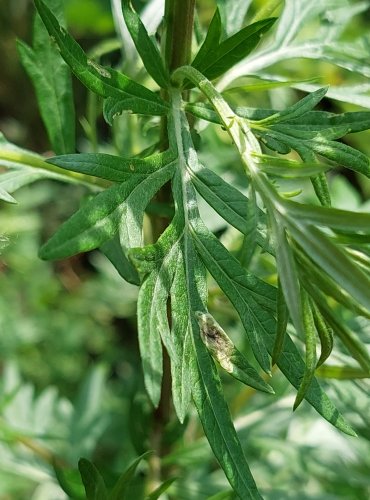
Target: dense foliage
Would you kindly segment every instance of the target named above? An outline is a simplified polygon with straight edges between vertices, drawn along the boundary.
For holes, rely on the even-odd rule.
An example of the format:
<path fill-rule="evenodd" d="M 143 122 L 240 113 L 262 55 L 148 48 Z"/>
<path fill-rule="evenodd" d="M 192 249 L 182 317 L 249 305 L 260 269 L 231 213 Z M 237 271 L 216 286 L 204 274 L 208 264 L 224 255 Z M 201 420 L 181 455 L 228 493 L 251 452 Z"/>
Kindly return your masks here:
<path fill-rule="evenodd" d="M 300 418 L 289 415 L 288 383 L 296 388 L 293 410 L 305 400 L 331 425 L 349 436 L 363 435 L 353 447 L 362 458 L 354 466 L 357 474 L 355 483 L 343 486 L 336 452 L 319 461 L 336 467 L 339 475 L 319 480 L 323 489 L 301 491 L 310 498 L 342 491 L 346 498 L 365 498 L 370 489 L 366 476 L 369 418 L 366 408 L 370 365 L 368 320 L 370 316 L 370 216 L 363 207 L 345 205 L 336 193 L 351 187 L 332 173 L 341 166 L 364 178 L 370 178 L 369 156 L 341 138 L 370 129 L 370 111 L 330 112 L 322 104 L 329 97 L 348 105 L 370 106 L 367 90 L 366 35 L 355 39 L 345 32 L 345 23 L 368 8 L 367 2 L 319 2 L 294 0 L 265 2 L 262 9 L 246 1 L 219 1 L 205 33 L 197 17 L 194 32 L 198 47 L 192 51 L 194 1 L 165 1 L 165 22 L 161 25 L 163 2 L 152 0 L 139 15 L 128 1 L 111 3 L 119 38 L 86 53 L 65 28 L 62 0 L 36 1 L 32 47 L 18 40 L 19 58 L 31 79 L 54 156 L 46 158 L 0 138 L 0 199 L 15 204 L 14 191 L 45 178 L 70 185 L 37 192 L 37 184 L 27 190 L 19 222 L 27 215 L 27 205 L 50 207 L 53 218 L 67 218 L 40 249 L 40 259 L 66 262 L 61 281 L 73 296 L 66 300 L 45 262 L 31 260 L 28 267 L 39 269 L 43 284 L 34 283 L 29 306 L 40 319 L 31 342 L 42 341 L 41 350 L 31 349 L 32 356 L 46 355 L 45 365 L 59 362 L 58 342 L 67 358 L 76 351 L 76 359 L 66 359 L 52 376 L 47 368 L 35 383 L 44 388 L 52 377 L 66 395 L 73 394 L 70 383 L 81 378 L 91 352 L 104 362 L 93 367 L 72 404 L 49 386 L 34 395 L 34 388 L 21 382 L 20 370 L 27 375 L 27 354 L 5 367 L 2 391 L 4 441 L 32 450 L 32 454 L 4 446 L 4 469 L 40 484 L 41 495 L 94 499 L 157 498 L 165 492 L 171 498 L 263 498 L 287 498 L 289 489 L 302 488 L 302 478 L 317 477 L 315 448 L 292 448 L 286 442 L 287 418 L 303 438 L 305 421 L 314 421 L 307 405 Z M 314 72 L 286 77 L 286 61 L 301 58 L 325 61 L 355 76 L 354 85 L 326 86 Z M 71 72 L 89 90 L 87 115 L 81 122 L 87 141 L 75 144 L 75 110 Z M 142 390 L 134 345 L 119 345 L 112 325 L 113 317 L 125 318 L 123 325 L 134 343 L 135 327 L 132 318 L 136 299 L 138 342 L 144 377 Z M 83 283 L 70 262 L 97 248 L 86 271 L 93 274 Z M 273 451 L 304 458 L 307 465 L 291 457 L 291 476 L 273 479 L 285 457 L 274 459 Z M 45 334 L 50 308 L 59 320 L 53 340 Z M 214 455 L 232 488 L 231 492 L 218 471 L 206 482 Z M 122 60 L 114 68 L 102 62 L 121 48 Z M 324 429 L 343 450 L 351 438 L 339 438 L 329 426 Z M 196 429 L 193 403 L 213 455 Z M 98 126 L 106 130 L 112 126 L 110 145 L 100 140 Z M 96 467 L 91 460 L 99 442 L 105 442 Z M 46 216 L 42 218 L 48 235 L 57 224 Z M 330 398 L 317 378 L 340 380 L 328 385 Z M 26 231 L 23 252 L 36 242 Z M 26 465 L 10 469 L 19 452 Z M 148 29 L 162 37 L 162 50 Z M 298 100 L 292 88 L 309 92 Z M 8 237 L 23 230 L 19 228 L 4 230 Z M 136 470 L 141 466 L 147 480 L 143 482 Z M 32 475 L 26 466 L 36 459 Z M 35 212 L 35 233 L 41 222 Z M 8 284 L 5 295 L 18 288 Z M 115 454 L 108 467 L 104 457 Z M 321 441 L 321 421 L 315 420 Z M 20 420 L 17 408 L 27 409 Z M 270 91 L 271 102 L 260 96 Z M 291 98 L 285 107 L 277 100 Z M 18 259 L 24 260 L 21 245 Z"/>

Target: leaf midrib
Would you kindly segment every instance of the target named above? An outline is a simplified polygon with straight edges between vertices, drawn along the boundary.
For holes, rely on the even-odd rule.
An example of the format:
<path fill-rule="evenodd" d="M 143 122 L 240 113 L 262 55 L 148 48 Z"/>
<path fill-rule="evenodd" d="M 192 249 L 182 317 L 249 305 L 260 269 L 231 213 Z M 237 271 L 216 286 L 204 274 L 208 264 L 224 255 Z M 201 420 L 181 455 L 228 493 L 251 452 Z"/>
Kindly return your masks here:
<path fill-rule="evenodd" d="M 196 230 L 192 227 L 192 232 L 194 237 L 205 250 L 206 253 L 210 256 L 210 260 L 212 260 L 220 270 L 223 274 L 225 274 L 230 282 L 236 284 L 236 286 L 246 290 L 246 293 L 251 295 L 252 297 L 255 296 L 259 298 L 267 299 L 266 298 L 266 297 L 253 290 L 252 290 L 245 285 L 242 284 L 229 277 L 218 263 L 208 251 L 207 249 L 202 243 L 197 236 Z M 259 305 L 259 301 L 256 299 L 254 299 L 258 305 Z M 240 293 L 238 290 L 239 297 L 243 297 Z M 266 311 L 271 309 L 265 309 Z M 234 288 L 236 288 L 235 285 Z"/>
<path fill-rule="evenodd" d="M 218 413 L 214 410 L 213 399 L 210 395 L 207 384 L 203 375 L 203 371 L 200 362 L 199 364 L 198 356 L 196 356 L 196 350 L 195 346 L 194 346 L 197 365 L 199 366 L 198 373 L 200 374 L 202 381 L 202 385 L 207 395 L 208 402 L 214 416 L 215 421 L 219 430 L 219 435 L 222 435 L 222 440 L 228 453 L 228 456 L 234 464 L 234 470 L 237 470 L 239 479 L 241 479 L 248 492 L 253 493 L 249 484 L 244 479 L 245 471 L 239 471 L 240 462 L 234 459 L 234 454 L 229 447 L 228 440 L 225 436 L 223 432 L 223 425 L 221 425 L 218 419 Z M 239 441 L 238 442 L 240 449 L 241 453 L 244 455 L 241 447 Z M 257 494 L 259 492 L 255 489 L 254 489 Z M 194 345 L 194 339 L 192 344 Z M 234 431 L 236 435 L 235 427 Z M 247 464 L 246 459 L 245 462 Z"/>

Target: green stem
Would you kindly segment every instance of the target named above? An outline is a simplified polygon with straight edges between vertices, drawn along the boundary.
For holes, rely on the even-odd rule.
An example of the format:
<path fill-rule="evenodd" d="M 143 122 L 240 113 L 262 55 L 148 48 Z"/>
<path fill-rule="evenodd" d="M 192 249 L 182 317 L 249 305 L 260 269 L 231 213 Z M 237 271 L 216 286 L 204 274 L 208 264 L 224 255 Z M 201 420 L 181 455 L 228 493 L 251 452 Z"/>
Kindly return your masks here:
<path fill-rule="evenodd" d="M 191 56 L 191 48 L 193 31 L 195 0 L 166 0 L 165 9 L 165 26 L 166 30 L 165 43 L 165 59 L 168 69 L 172 71 L 181 66 L 189 64 Z"/>
<path fill-rule="evenodd" d="M 164 18 L 165 32 L 163 44 L 163 52 L 166 65 L 170 73 L 179 67 L 190 64 L 194 20 L 195 0 L 166 0 L 165 5 L 165 14 Z M 167 117 L 163 117 L 161 121 L 160 142 L 161 150 L 168 149 L 167 124 Z M 161 94 L 164 99 L 169 100 L 168 91 L 162 90 Z"/>

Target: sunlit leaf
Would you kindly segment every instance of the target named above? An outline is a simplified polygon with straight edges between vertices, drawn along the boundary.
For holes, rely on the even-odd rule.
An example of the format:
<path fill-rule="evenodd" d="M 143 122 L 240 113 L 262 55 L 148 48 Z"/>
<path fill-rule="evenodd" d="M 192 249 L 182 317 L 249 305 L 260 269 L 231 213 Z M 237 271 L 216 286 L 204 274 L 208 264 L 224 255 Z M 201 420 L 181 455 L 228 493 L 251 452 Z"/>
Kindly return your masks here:
<path fill-rule="evenodd" d="M 267 310 L 275 310 L 275 291 L 253 276 L 246 273 L 236 259 L 227 254 L 227 251 L 210 232 L 198 224 L 194 237 L 197 249 L 204 263 L 219 285 L 237 310 L 245 328 L 253 352 L 263 371 L 270 372 L 270 360 L 263 339 L 263 330 L 275 326 L 269 324 Z M 255 304 L 259 305 L 258 310 Z M 228 255 L 227 261 L 224 259 Z"/>
<path fill-rule="evenodd" d="M 62 168 L 117 182 L 124 182 L 136 176 L 140 176 L 152 173 L 176 159 L 170 151 L 165 153 L 155 154 L 146 158 L 124 158 L 112 155 L 99 153 L 93 153 L 57 156 L 50 158 L 47 161 Z"/>
<path fill-rule="evenodd" d="M 309 94 L 295 104 L 260 121 L 258 125 L 269 125 L 284 122 L 288 120 L 292 120 L 297 118 L 312 110 L 324 97 L 328 89 L 329 88 L 325 87 L 314 92 Z"/>
<path fill-rule="evenodd" d="M 269 30 L 276 20 L 275 18 L 270 18 L 259 21 L 244 28 L 219 44 L 213 44 L 212 48 L 206 52 L 207 57 L 203 57 L 198 61 L 192 63 L 192 65 L 210 79 L 215 79 L 249 54 L 255 48 L 263 34 Z"/>
<path fill-rule="evenodd" d="M 302 309 L 302 315 L 305 339 L 305 371 L 297 393 L 293 408 L 295 411 L 304 398 L 312 382 L 315 372 L 317 359 L 316 358 L 316 330 L 314 320 L 308 295 L 305 291 L 301 291 Z"/>
<path fill-rule="evenodd" d="M 221 18 L 219 9 L 217 8 L 209 26 L 206 37 L 203 43 L 199 49 L 192 63 L 193 66 L 196 67 L 206 63 L 207 58 L 208 58 L 214 49 L 214 47 L 219 45 L 220 37 L 221 39 L 222 29 Z"/>
<path fill-rule="evenodd" d="M 136 48 L 138 51 L 146 69 L 159 86 L 164 88 L 168 87 L 169 81 L 169 76 L 165 68 L 159 51 L 155 43 L 149 36 L 145 27 L 140 18 L 130 4 L 128 0 L 124 0 L 122 4 L 123 13 L 126 24 Z"/>
<path fill-rule="evenodd" d="M 41 116 L 46 127 L 51 146 L 56 154 L 71 153 L 75 151 L 75 114 L 70 70 L 61 57 L 55 45 L 50 38 L 38 14 L 35 15 L 33 33 L 33 48 L 18 39 L 17 48 L 23 65 L 32 81 L 35 91 Z M 61 25 L 64 26 L 63 5 L 62 0 L 53 0 L 48 3 L 56 13 Z"/>
<path fill-rule="evenodd" d="M 173 174 L 173 163 L 170 163 L 148 175 L 140 175 L 131 177 L 128 181 L 111 187 L 83 205 L 81 209 L 62 225 L 54 236 L 40 249 L 40 256 L 45 259 L 53 259 L 62 258 L 99 247 L 114 236 L 120 227 L 122 233 L 121 237 L 127 246 L 139 246 L 141 238 L 141 228 L 143 216 L 143 211 L 151 199 L 161 186 L 170 179 Z M 127 228 L 126 223 L 130 228 L 130 234 L 125 235 Z"/>
<path fill-rule="evenodd" d="M 166 108 L 166 104 L 153 92 L 132 80 L 123 74 L 111 68 L 104 67 L 89 59 L 79 45 L 59 24 L 56 18 L 44 3 L 40 0 L 35 0 L 36 7 L 50 35 L 58 45 L 61 54 L 72 70 L 85 86 L 97 94 L 105 98 L 112 97 L 117 99 L 136 98 L 132 103 L 135 104 L 137 111 L 131 110 L 139 113 L 148 106 L 157 106 L 159 114 L 166 113 L 162 108 Z"/>
<path fill-rule="evenodd" d="M 288 311 L 281 285 L 280 280 L 278 283 L 277 297 L 276 314 L 277 319 L 276 326 L 276 336 L 272 354 L 272 365 L 275 365 L 281 354 L 283 349 L 285 336 L 289 317 Z"/>

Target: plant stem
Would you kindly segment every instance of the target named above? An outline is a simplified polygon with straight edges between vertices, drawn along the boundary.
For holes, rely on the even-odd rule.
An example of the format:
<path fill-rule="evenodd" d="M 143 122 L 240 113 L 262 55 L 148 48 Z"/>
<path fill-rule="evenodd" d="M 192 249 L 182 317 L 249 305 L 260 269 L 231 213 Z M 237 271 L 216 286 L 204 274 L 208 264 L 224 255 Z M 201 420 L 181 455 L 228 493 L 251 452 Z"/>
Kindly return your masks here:
<path fill-rule="evenodd" d="M 165 27 L 166 31 L 164 48 L 165 54 L 165 60 L 170 72 L 179 67 L 190 63 L 194 16 L 195 0 L 166 0 L 165 7 Z"/>
<path fill-rule="evenodd" d="M 192 41 L 195 0 L 166 0 L 164 21 L 165 31 L 163 50 L 166 64 L 170 72 L 178 67 L 189 64 L 191 56 L 191 45 Z M 171 382 L 170 361 L 167 351 L 163 348 L 164 359 L 163 364 L 163 377 L 161 398 L 158 409 L 153 413 L 153 428 L 151 438 L 151 447 L 157 453 L 149 459 L 150 474 L 148 483 L 150 488 L 159 484 L 163 473 L 161 466 L 161 458 L 169 452 L 169 446 L 164 443 L 165 428 L 170 420 L 173 413 L 171 402 Z M 152 227 L 153 237 L 155 242 L 169 224 L 169 219 L 152 217 Z M 166 184 L 159 192 L 156 197 L 156 201 L 169 204 L 172 198 L 170 184 Z M 161 122 L 160 142 L 162 151 L 168 147 L 167 119 L 163 118 Z M 162 90 L 162 96 L 166 99 L 170 98 L 166 92 Z M 171 314 L 169 305 L 168 316 L 170 322 Z"/>

